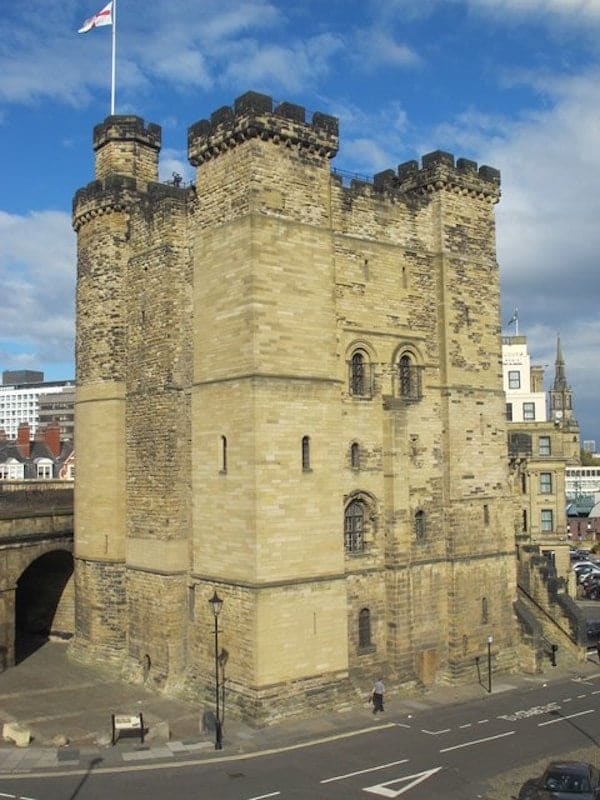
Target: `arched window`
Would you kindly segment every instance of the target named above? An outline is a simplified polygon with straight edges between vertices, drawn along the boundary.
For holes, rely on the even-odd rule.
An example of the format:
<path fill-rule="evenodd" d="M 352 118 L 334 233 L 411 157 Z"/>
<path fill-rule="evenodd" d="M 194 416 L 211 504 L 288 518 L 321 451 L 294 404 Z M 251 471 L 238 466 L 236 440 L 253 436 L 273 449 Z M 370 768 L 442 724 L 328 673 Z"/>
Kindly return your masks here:
<path fill-rule="evenodd" d="M 355 352 L 352 356 L 350 364 L 350 394 L 354 395 L 363 396 L 366 394 L 366 367 L 364 354 L 360 352 Z"/>
<path fill-rule="evenodd" d="M 354 500 L 347 506 L 344 516 L 344 533 L 345 551 L 351 553 L 362 552 L 364 548 L 365 516 L 365 508 L 363 503 L 358 500 Z"/>
<path fill-rule="evenodd" d="M 360 448 L 358 442 L 352 442 L 350 450 L 350 454 L 351 468 L 357 470 L 360 468 Z"/>
<path fill-rule="evenodd" d="M 359 612 L 358 623 L 358 644 L 360 649 L 369 648 L 371 645 L 371 624 L 370 611 L 368 608 L 364 608 Z"/>
<path fill-rule="evenodd" d="M 311 468 L 310 463 L 310 437 L 305 435 L 302 439 L 302 445 L 301 449 L 302 457 L 302 467 L 303 471 L 310 471 Z"/>
<path fill-rule="evenodd" d="M 227 438 L 223 435 L 221 438 L 221 451 L 220 455 L 221 461 L 220 466 L 220 470 L 223 474 L 227 472 Z"/>
<path fill-rule="evenodd" d="M 425 512 L 422 510 L 418 510 L 415 514 L 414 520 L 415 534 L 417 539 L 421 539 L 424 538 L 426 531 L 426 521 Z"/>
<path fill-rule="evenodd" d="M 422 394 L 421 387 L 421 377 L 419 368 L 413 362 L 411 356 L 405 353 L 400 358 L 398 364 L 398 380 L 399 394 L 403 399 L 413 401 L 421 399 Z"/>

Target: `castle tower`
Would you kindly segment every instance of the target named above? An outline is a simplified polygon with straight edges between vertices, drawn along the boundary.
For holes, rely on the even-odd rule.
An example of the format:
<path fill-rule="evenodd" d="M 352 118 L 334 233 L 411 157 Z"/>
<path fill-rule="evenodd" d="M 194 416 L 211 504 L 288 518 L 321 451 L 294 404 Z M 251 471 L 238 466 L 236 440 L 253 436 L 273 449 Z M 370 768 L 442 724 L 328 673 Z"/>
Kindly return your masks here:
<path fill-rule="evenodd" d="M 75 413 L 76 434 L 81 453 L 78 459 L 78 477 L 75 491 L 76 565 L 76 591 L 79 598 L 75 649 L 82 655 L 89 651 L 105 659 L 120 658 L 126 644 L 125 554 L 126 550 L 126 457 L 125 436 L 127 359 L 126 322 L 129 209 L 136 199 L 137 180 L 145 171 L 156 180 L 160 130 L 155 126 L 145 127 L 138 117 L 110 117 L 94 129 L 94 149 L 96 153 L 96 181 L 77 193 L 73 205 L 73 225 L 78 237 L 77 326 L 76 360 L 77 390 Z M 147 169 L 153 162 L 155 171 Z"/>
<path fill-rule="evenodd" d="M 289 693 L 292 707 L 305 702 L 307 689 L 322 695 L 339 684 L 348 667 L 346 605 L 339 506 L 332 498 L 340 497 L 340 460 L 335 447 L 340 418 L 330 210 L 330 159 L 337 151 L 337 120 L 318 113 L 307 123 L 302 107 L 286 103 L 274 108 L 270 97 L 250 92 L 189 129 L 188 148 L 190 161 L 196 168 L 197 207 L 189 224 L 194 261 L 194 379 L 191 402 L 192 437 L 193 573 L 197 602 L 203 615 L 214 586 L 224 599 L 222 618 L 224 645 L 230 655 L 228 685 L 243 706 L 253 707 L 259 720 L 271 698 Z M 213 654 L 209 627 L 197 658 L 209 670 Z"/>

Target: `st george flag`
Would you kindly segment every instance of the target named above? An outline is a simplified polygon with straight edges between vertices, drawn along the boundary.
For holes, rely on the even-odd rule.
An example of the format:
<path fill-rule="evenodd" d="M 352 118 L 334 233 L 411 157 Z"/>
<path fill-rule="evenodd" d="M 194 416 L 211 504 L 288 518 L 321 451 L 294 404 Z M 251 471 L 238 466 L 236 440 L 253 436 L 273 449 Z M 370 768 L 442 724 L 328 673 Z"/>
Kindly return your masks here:
<path fill-rule="evenodd" d="M 93 16 L 85 20 L 82 26 L 78 31 L 78 33 L 87 33 L 95 27 L 105 26 L 113 24 L 112 13 L 113 2 L 111 1 L 104 8 Z"/>

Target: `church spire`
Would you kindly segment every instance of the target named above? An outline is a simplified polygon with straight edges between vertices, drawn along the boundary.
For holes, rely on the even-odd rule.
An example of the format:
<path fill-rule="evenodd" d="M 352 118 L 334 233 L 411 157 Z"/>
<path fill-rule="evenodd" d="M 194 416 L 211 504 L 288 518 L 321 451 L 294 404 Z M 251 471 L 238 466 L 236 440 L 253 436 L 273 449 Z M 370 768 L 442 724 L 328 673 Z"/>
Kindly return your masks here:
<path fill-rule="evenodd" d="M 553 387 L 550 391 L 550 404 L 552 417 L 556 424 L 567 425 L 574 421 L 572 407 L 572 393 L 571 388 L 567 383 L 564 358 L 562 352 L 561 343 L 559 334 L 557 334 L 557 344 L 555 366 L 555 375 Z"/>
<path fill-rule="evenodd" d="M 569 388 L 566 381 L 565 364 L 561 347 L 560 334 L 557 334 L 557 347 L 555 365 L 554 391 L 561 391 L 568 390 Z"/>

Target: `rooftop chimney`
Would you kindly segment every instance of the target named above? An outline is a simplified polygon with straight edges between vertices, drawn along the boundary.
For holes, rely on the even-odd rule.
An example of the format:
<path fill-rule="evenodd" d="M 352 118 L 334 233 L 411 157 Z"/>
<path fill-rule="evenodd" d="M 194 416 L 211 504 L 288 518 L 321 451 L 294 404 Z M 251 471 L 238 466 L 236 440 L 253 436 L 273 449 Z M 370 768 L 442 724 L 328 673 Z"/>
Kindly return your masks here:
<path fill-rule="evenodd" d="M 30 430 L 28 422 L 21 422 L 18 427 L 17 438 L 17 446 L 22 457 L 29 458 L 30 454 Z"/>
<path fill-rule="evenodd" d="M 61 447 L 60 425 L 55 421 L 50 423 L 49 423 L 44 432 L 44 439 L 47 446 L 55 458 L 60 455 Z"/>

